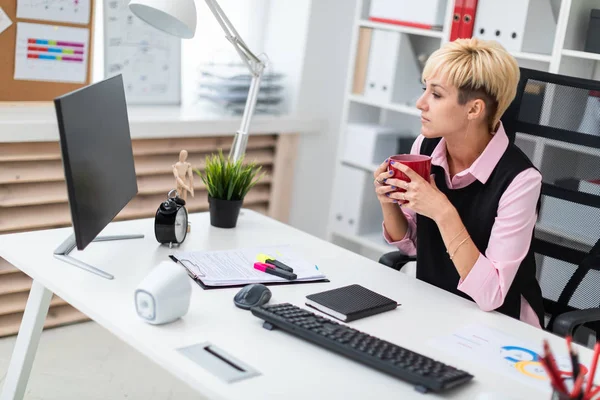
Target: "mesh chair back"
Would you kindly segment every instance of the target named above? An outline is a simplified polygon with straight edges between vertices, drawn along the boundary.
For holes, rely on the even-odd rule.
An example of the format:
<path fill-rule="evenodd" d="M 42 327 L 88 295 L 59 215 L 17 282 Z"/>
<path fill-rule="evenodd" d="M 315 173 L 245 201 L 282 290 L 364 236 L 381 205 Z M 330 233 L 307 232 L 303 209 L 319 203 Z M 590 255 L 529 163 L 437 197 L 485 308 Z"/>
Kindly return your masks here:
<path fill-rule="evenodd" d="M 542 174 L 543 179 L 541 205 L 536 225 L 534 245 L 538 276 L 543 294 L 546 312 L 552 324 L 552 318 L 566 311 L 600 307 L 600 88 L 600 82 L 521 68 L 521 77 L 516 97 L 502 119 L 509 138 L 525 152 Z"/>

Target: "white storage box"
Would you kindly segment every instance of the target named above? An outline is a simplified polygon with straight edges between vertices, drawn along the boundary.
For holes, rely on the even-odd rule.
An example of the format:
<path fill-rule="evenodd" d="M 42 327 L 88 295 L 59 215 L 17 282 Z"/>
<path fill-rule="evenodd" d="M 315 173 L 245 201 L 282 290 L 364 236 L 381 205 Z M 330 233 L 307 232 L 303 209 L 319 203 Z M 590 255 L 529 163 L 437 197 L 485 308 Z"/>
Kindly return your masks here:
<path fill-rule="evenodd" d="M 377 165 L 381 163 L 388 157 L 396 154 L 399 137 L 408 135 L 408 133 L 403 133 L 396 128 L 391 128 L 373 124 L 356 124 L 347 124 L 347 130 L 344 136 L 345 143 L 344 145 L 343 160 L 351 162 L 366 165 Z"/>
<path fill-rule="evenodd" d="M 379 29 L 375 29 L 372 35 L 367 68 L 364 92 L 364 97 L 368 100 L 385 104 L 394 103 L 414 105 L 417 99 L 422 93 L 421 73 L 408 35 L 403 33 Z"/>
<path fill-rule="evenodd" d="M 439 28 L 443 26 L 447 0 L 421 0 L 417 1 L 411 0 L 371 0 L 369 15 L 369 19 L 373 21 L 409 26 L 426 29 Z"/>
<path fill-rule="evenodd" d="M 351 235 L 360 235 L 380 231 L 383 218 L 381 207 L 376 195 L 373 182 L 373 173 L 358 168 L 342 165 L 334 183 L 334 193 L 332 197 L 332 226 L 335 231 Z"/>
<path fill-rule="evenodd" d="M 510 52 L 523 52 L 547 54 L 551 54 L 552 50 L 556 27 L 556 23 L 549 0 L 478 0 L 477 10 L 474 23 L 473 37 L 489 40 L 496 40 Z"/>

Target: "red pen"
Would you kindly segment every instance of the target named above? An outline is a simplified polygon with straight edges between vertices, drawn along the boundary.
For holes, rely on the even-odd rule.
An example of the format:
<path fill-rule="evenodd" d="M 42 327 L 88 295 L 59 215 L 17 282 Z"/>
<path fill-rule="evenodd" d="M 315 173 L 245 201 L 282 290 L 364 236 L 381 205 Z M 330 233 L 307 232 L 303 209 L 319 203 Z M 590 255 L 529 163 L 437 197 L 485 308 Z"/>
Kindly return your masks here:
<path fill-rule="evenodd" d="M 570 393 L 570 397 L 575 399 L 579 399 L 580 395 L 582 388 L 584 377 L 583 373 L 581 374 L 574 383 L 574 387 Z"/>
<path fill-rule="evenodd" d="M 588 397 L 593 397 L 588 395 L 590 395 L 592 391 L 593 383 L 597 365 L 598 360 L 600 353 L 600 342 L 597 342 L 594 347 L 594 351 L 590 367 L 591 367 L 591 370 L 589 376 L 589 381 L 584 393 L 584 397 Z"/>
<path fill-rule="evenodd" d="M 264 263 L 256 262 L 254 264 L 254 268 L 261 271 L 266 273 L 284 278 L 288 280 L 293 280 L 297 279 L 297 275 L 294 273 L 279 269 L 272 265 Z"/>
<path fill-rule="evenodd" d="M 569 393 L 562 378 L 561 377 L 555 360 L 549 345 L 548 341 L 544 338 L 543 345 L 544 350 L 545 354 L 545 357 L 549 367 L 553 372 L 556 375 L 558 388 L 564 393 L 568 394 Z"/>
<path fill-rule="evenodd" d="M 565 392 L 564 392 L 560 386 L 559 381 L 561 378 L 557 376 L 555 372 L 550 365 L 549 360 L 545 357 L 540 357 L 540 363 L 544 369 L 550 381 L 552 388 L 557 391 L 564 394 L 569 394 Z"/>
<path fill-rule="evenodd" d="M 600 393 L 600 386 L 599 386 L 595 388 L 590 392 L 589 397 L 586 397 L 586 400 L 589 399 L 591 400 L 592 399 L 599 393 Z"/>

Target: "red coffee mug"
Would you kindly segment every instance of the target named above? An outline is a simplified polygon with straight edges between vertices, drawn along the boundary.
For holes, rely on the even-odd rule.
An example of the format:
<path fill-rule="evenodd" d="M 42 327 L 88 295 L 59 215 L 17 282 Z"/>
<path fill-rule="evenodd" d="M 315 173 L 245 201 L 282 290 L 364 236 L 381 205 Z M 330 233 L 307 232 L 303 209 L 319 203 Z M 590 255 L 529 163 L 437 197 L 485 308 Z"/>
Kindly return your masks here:
<path fill-rule="evenodd" d="M 393 178 L 399 179 L 408 182 L 412 180 L 394 165 L 397 162 L 405 165 L 413 170 L 428 182 L 430 181 L 431 167 L 431 157 L 425 155 L 409 154 L 402 154 L 389 157 L 390 162 L 388 165 L 388 171 L 392 170 L 394 173 Z M 405 192 L 405 190 L 399 188 L 395 191 Z M 391 163 L 391 161 L 395 162 Z"/>

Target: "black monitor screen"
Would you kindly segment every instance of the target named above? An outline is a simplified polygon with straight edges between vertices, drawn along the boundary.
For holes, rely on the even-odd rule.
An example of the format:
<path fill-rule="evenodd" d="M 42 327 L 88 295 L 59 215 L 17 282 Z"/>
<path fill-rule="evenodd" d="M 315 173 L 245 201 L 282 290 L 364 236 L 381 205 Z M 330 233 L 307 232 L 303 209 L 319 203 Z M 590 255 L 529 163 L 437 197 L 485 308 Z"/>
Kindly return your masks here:
<path fill-rule="evenodd" d="M 78 249 L 83 250 L 114 218 L 137 193 L 137 184 L 122 75 L 118 75 L 59 97 L 54 100 L 57 115 L 62 155 L 72 220 Z"/>

